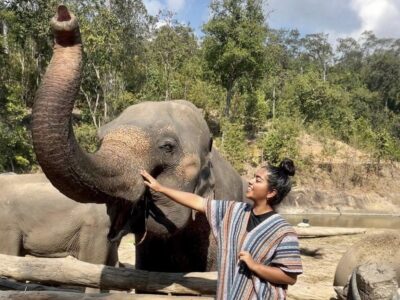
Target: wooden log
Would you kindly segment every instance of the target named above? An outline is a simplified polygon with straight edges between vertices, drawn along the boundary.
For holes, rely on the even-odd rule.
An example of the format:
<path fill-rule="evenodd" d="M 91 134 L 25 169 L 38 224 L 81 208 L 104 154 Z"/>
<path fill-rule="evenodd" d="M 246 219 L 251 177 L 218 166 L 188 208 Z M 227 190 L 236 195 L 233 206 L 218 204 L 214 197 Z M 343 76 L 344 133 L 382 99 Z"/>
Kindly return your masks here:
<path fill-rule="evenodd" d="M 334 227 L 319 227 L 315 226 L 305 227 L 299 227 L 295 226 L 294 228 L 300 238 L 315 237 L 325 237 L 329 236 L 348 235 L 359 234 L 366 233 L 367 230 L 364 228 L 356 228 Z"/>
<path fill-rule="evenodd" d="M 32 283 L 25 283 L 17 282 L 9 280 L 2 278 L 0 278 L 0 290 L 7 290 L 28 291 L 47 291 L 68 292 L 80 292 L 84 291 L 82 287 L 78 287 L 77 289 L 61 287 L 54 287 L 48 286 Z"/>
<path fill-rule="evenodd" d="M 69 292 L 35 291 L 24 292 L 8 291 L 0 291 L 0 300 L 90 300 L 94 299 L 109 300 L 210 300 L 215 299 L 211 297 L 189 296 L 178 296 L 152 295 L 144 295 L 123 293 L 111 294 L 88 294 Z"/>
<path fill-rule="evenodd" d="M 21 281 L 39 282 L 42 284 L 58 284 L 73 285 L 97 288 L 108 290 L 124 290 L 137 289 L 142 291 L 178 294 L 195 295 L 214 295 L 216 291 L 217 272 L 179 273 L 168 273 L 150 272 L 139 270 L 124 268 L 117 268 L 101 265 L 90 264 L 71 258 L 43 258 L 21 257 L 11 256 L 0 254 L 0 276 L 11 278 Z"/>

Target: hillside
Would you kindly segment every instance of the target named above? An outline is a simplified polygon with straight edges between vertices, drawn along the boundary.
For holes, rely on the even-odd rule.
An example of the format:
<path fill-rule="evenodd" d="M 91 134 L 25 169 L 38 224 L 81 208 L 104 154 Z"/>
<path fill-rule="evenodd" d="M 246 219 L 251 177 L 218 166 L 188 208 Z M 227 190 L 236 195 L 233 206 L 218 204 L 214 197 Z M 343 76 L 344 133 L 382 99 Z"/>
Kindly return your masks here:
<path fill-rule="evenodd" d="M 301 162 L 307 161 L 298 166 L 293 190 L 279 210 L 288 213 L 311 213 L 315 212 L 334 213 L 361 213 L 384 214 L 400 215 L 400 163 L 386 161 L 376 162 L 371 155 L 339 141 L 327 140 L 323 143 L 311 135 L 303 133 L 298 140 L 299 144 Z M 248 174 L 254 170 L 248 170 Z"/>

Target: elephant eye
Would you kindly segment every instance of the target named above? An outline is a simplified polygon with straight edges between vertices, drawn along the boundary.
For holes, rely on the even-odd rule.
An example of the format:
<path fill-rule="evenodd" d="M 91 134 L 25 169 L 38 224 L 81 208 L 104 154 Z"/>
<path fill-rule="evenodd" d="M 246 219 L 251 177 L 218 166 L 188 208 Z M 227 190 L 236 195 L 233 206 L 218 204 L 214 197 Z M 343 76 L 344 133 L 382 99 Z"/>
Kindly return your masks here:
<path fill-rule="evenodd" d="M 165 143 L 158 147 L 162 150 L 167 153 L 169 153 L 173 152 L 175 146 L 172 143 L 168 142 L 166 143 Z"/>

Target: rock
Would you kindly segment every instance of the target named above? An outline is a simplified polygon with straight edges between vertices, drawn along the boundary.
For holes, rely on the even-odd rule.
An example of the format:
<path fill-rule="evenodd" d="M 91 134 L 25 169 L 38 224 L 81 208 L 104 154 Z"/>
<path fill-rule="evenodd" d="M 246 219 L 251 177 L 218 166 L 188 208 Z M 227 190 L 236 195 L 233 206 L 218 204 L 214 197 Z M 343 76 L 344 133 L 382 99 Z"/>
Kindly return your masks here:
<path fill-rule="evenodd" d="M 348 284 L 343 290 L 343 294 L 346 295 L 348 300 L 398 300 L 398 283 L 396 279 L 396 273 L 390 265 L 373 263 L 371 264 L 366 264 L 359 266 L 353 274 Z"/>

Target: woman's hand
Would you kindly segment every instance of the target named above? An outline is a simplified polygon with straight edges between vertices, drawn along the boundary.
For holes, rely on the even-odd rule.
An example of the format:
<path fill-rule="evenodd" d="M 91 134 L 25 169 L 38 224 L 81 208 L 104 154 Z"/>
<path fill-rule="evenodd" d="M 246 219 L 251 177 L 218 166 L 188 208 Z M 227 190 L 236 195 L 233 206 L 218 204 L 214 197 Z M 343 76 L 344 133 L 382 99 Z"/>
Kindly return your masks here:
<path fill-rule="evenodd" d="M 160 183 L 144 170 L 141 170 L 140 173 L 144 179 L 144 184 L 156 192 L 160 192 L 168 197 L 174 201 L 185 206 L 196 210 L 200 212 L 204 212 L 203 198 L 195 194 L 182 191 L 167 187 L 160 184 Z"/>
<path fill-rule="evenodd" d="M 284 273 L 279 267 L 262 265 L 262 263 L 258 263 L 254 260 L 249 252 L 245 251 L 241 251 L 239 254 L 239 260 L 247 265 L 248 269 L 254 273 L 254 274 L 260 278 L 275 284 L 288 284 L 292 285 L 296 283 L 297 278 L 297 274 Z"/>
<path fill-rule="evenodd" d="M 153 190 L 157 192 L 160 192 L 163 186 L 154 178 L 148 173 L 144 170 L 141 170 L 140 173 L 141 175 L 144 179 L 144 184 L 146 185 Z"/>
<path fill-rule="evenodd" d="M 247 267 L 251 270 L 253 270 L 253 268 L 256 263 L 253 259 L 250 253 L 246 251 L 241 251 L 239 254 L 239 260 L 245 263 L 246 263 Z"/>

